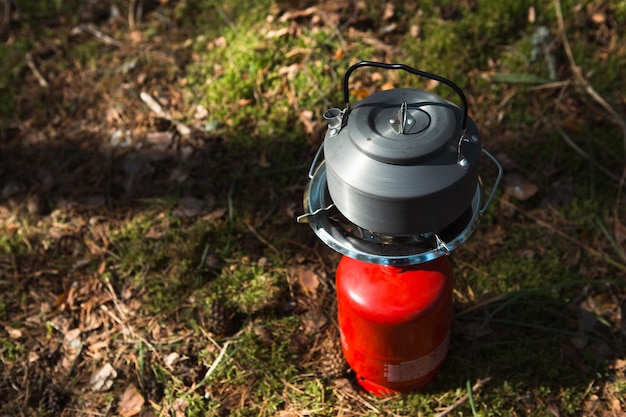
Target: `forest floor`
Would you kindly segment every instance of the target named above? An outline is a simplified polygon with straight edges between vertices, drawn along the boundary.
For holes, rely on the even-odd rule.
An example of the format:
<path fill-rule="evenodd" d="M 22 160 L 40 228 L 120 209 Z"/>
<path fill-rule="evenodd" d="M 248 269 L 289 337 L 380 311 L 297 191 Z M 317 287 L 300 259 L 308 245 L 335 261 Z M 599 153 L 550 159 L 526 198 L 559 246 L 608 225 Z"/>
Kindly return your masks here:
<path fill-rule="evenodd" d="M 68 1 L 0 0 L 0 415 L 5 416 L 184 416 L 224 415 L 257 416 L 473 415 L 478 416 L 626 416 L 626 122 L 626 5 L 620 1 L 552 1 L 540 6 L 531 1 L 276 1 L 148 0 Z M 464 90 L 485 146 L 504 165 L 504 180 L 471 239 L 453 254 L 455 317 L 449 354 L 435 381 L 421 392 L 378 398 L 362 390 L 339 356 L 334 276 L 340 256 L 320 242 L 308 226 L 298 224 L 309 167 L 327 129 L 321 113 L 344 105 L 340 92 L 344 71 L 360 60 L 402 63 L 452 79 Z M 413 86 L 456 100 L 444 85 L 393 71 L 361 69 L 351 77 L 350 94 L 355 102 L 381 89 Z M 494 184 L 496 168 L 484 157 L 480 172 L 487 192 Z"/>

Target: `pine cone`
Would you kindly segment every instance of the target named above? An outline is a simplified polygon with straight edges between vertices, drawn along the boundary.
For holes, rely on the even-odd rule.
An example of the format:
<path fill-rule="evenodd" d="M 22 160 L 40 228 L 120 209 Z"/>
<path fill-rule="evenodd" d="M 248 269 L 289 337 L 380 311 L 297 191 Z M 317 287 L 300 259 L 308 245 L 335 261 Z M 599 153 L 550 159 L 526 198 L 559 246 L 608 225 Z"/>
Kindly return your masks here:
<path fill-rule="evenodd" d="M 213 300 L 207 304 L 207 323 L 210 331 L 219 335 L 224 335 L 232 333 L 236 327 L 236 317 L 237 315 L 235 310 L 224 302 L 220 300 Z"/>
<path fill-rule="evenodd" d="M 60 412 L 64 407 L 65 401 L 65 397 L 57 387 L 51 383 L 48 383 L 43 391 L 42 396 L 42 405 L 45 410 L 51 413 L 56 414 Z"/>
<path fill-rule="evenodd" d="M 349 368 L 342 351 L 340 338 L 338 332 L 332 330 L 327 332 L 326 337 L 320 346 L 319 371 L 323 376 L 334 378 L 338 378 L 345 375 Z"/>

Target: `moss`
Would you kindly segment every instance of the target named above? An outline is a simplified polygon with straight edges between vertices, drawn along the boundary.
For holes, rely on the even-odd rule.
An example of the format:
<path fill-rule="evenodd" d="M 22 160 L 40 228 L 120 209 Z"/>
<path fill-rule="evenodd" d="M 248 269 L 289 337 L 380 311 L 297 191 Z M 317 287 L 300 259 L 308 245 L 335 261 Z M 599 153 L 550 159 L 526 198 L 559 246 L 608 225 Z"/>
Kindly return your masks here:
<path fill-rule="evenodd" d="M 10 339 L 4 338 L 0 338 L 0 353 L 2 361 L 14 362 L 21 358 L 25 352 L 24 347 L 20 344 Z"/>

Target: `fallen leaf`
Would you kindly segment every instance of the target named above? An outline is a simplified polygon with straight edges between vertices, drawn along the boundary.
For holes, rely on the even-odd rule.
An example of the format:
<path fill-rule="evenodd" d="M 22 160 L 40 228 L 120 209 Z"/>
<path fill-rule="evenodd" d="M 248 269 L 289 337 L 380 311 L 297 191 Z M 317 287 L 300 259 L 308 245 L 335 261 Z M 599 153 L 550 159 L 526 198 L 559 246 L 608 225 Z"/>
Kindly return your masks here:
<path fill-rule="evenodd" d="M 591 19 L 594 23 L 599 24 L 605 23 L 606 17 L 603 13 L 597 12 L 592 14 Z"/>
<path fill-rule="evenodd" d="M 40 359 L 40 355 L 36 352 L 31 351 L 31 352 L 28 353 L 28 362 L 31 363 L 38 361 Z"/>
<path fill-rule="evenodd" d="M 81 333 L 81 329 L 79 328 L 75 328 L 68 331 L 64 334 L 64 338 L 68 343 L 73 341 L 75 340 L 79 340 L 79 337 Z"/>
<path fill-rule="evenodd" d="M 511 196 L 522 201 L 529 199 L 537 193 L 538 189 L 536 185 L 516 174 L 510 174 L 506 176 L 505 181 L 506 185 L 505 190 L 506 194 Z"/>
<path fill-rule="evenodd" d="M 368 90 L 364 88 L 358 88 L 360 89 L 355 89 L 351 90 L 351 93 L 356 96 L 359 100 L 361 100 L 369 96 L 370 94 L 369 90 Z"/>
<path fill-rule="evenodd" d="M 201 219 L 205 221 L 209 221 L 216 220 L 220 218 L 226 213 L 227 209 L 225 208 L 219 208 L 212 211 L 201 218 Z"/>
<path fill-rule="evenodd" d="M 22 138 L 22 143 L 27 146 L 41 144 L 39 143 L 45 142 L 47 138 L 46 137 L 44 133 L 40 131 L 36 131 L 34 132 L 30 132 L 24 136 L 23 140 Z"/>
<path fill-rule="evenodd" d="M 432 91 L 440 84 L 439 81 L 430 79 L 427 79 L 424 83 L 424 87 L 426 91 Z"/>
<path fill-rule="evenodd" d="M 194 118 L 197 120 L 203 120 L 207 118 L 209 114 L 208 110 L 202 105 L 196 105 L 196 110 L 194 114 Z"/>
<path fill-rule="evenodd" d="M 185 197 L 180 200 L 178 207 L 174 209 L 173 214 L 178 217 L 182 217 L 191 218 L 198 216 L 202 211 L 204 207 L 204 201 L 200 199 L 193 197 Z"/>
<path fill-rule="evenodd" d="M 148 132 L 146 136 L 146 142 L 151 145 L 158 147 L 165 148 L 169 147 L 172 143 L 173 135 L 170 131 L 158 131 L 156 132 Z"/>
<path fill-rule="evenodd" d="M 267 168 L 271 167 L 271 164 L 268 159 L 267 152 L 264 150 L 262 150 L 259 159 L 258 164 L 260 168 Z"/>
<path fill-rule="evenodd" d="M 145 401 L 141 394 L 134 385 L 129 385 L 124 392 L 118 402 L 118 406 L 117 411 L 124 417 L 131 417 L 140 413 L 142 407 Z"/>
<path fill-rule="evenodd" d="M 337 389 L 341 391 L 348 392 L 354 391 L 352 384 L 350 382 L 347 378 L 341 378 L 333 380 L 333 384 Z"/>
<path fill-rule="evenodd" d="M 14 339 L 18 339 L 22 337 L 22 331 L 18 329 L 7 326 L 5 326 L 5 329 L 9 335 L 10 338 Z"/>
<path fill-rule="evenodd" d="M 144 236 L 147 239 L 152 239 L 157 240 L 161 238 L 163 234 L 159 227 L 155 226 L 152 226 Z"/>
<path fill-rule="evenodd" d="M 263 326 L 259 324 L 257 324 L 253 326 L 253 330 L 256 336 L 258 337 L 265 342 L 270 343 L 273 341 L 272 336 L 270 331 L 268 330 Z"/>
<path fill-rule="evenodd" d="M 327 323 L 328 319 L 320 312 L 309 311 L 304 314 L 302 318 L 302 322 L 303 330 L 305 334 L 315 334 Z"/>
<path fill-rule="evenodd" d="M 613 365 L 615 369 L 619 371 L 626 370 L 626 359 L 617 359 Z"/>
<path fill-rule="evenodd" d="M 311 110 L 305 110 L 300 113 L 299 117 L 299 121 L 304 125 L 305 131 L 307 135 L 312 136 L 316 131 L 318 123 L 317 121 L 313 119 L 314 115 Z"/>
<path fill-rule="evenodd" d="M 333 55 L 333 57 L 332 59 L 336 61 L 339 60 L 343 59 L 345 55 L 345 52 L 343 48 L 338 48 Z"/>
<path fill-rule="evenodd" d="M 89 382 L 91 387 L 94 392 L 102 392 L 106 391 L 112 387 L 114 381 L 117 376 L 117 372 L 110 363 L 107 363 L 103 366 L 91 377 Z"/>
<path fill-rule="evenodd" d="M 99 266 L 97 271 L 98 275 L 103 275 L 105 273 L 106 269 L 106 261 L 102 261 Z"/>
<path fill-rule="evenodd" d="M 391 19 L 394 16 L 395 12 L 395 8 L 394 4 L 390 2 L 386 2 L 383 7 L 383 10 L 381 20 L 383 21 Z"/>
<path fill-rule="evenodd" d="M 180 355 L 176 352 L 171 352 L 165 359 L 165 364 L 167 367 L 171 367 L 180 357 Z"/>
<path fill-rule="evenodd" d="M 319 286 L 319 277 L 312 271 L 308 269 L 302 268 L 298 268 L 298 281 L 302 289 L 309 295 L 315 295 L 317 290 Z"/>

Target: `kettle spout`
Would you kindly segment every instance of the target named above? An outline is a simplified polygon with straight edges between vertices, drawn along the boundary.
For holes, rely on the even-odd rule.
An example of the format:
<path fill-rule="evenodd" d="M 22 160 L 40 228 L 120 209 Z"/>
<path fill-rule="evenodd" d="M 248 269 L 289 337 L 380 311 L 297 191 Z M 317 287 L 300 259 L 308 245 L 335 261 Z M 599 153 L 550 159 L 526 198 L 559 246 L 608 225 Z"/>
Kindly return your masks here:
<path fill-rule="evenodd" d="M 329 125 L 328 124 L 329 130 L 331 135 L 336 135 L 341 129 L 343 118 L 343 111 L 338 108 L 330 108 L 324 112 L 323 117 L 328 121 Z"/>

